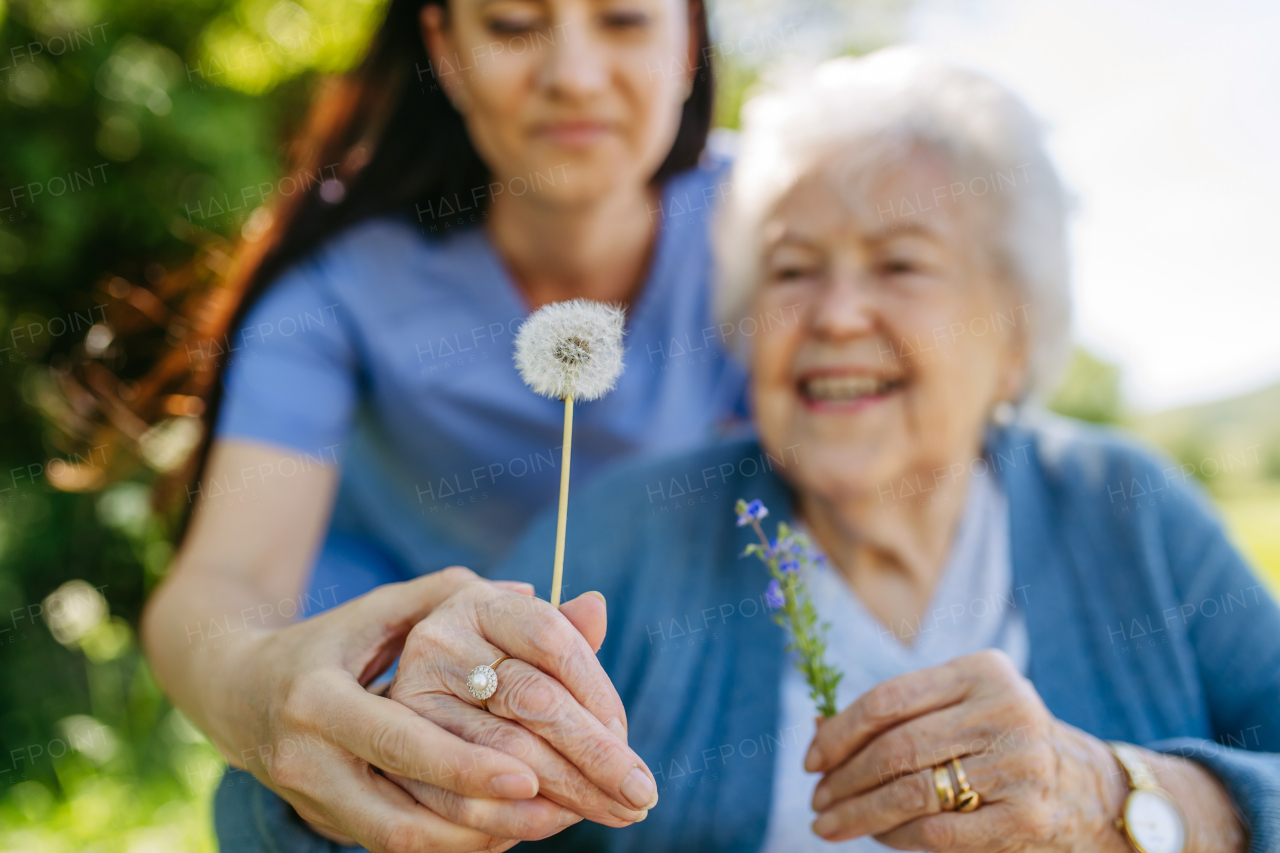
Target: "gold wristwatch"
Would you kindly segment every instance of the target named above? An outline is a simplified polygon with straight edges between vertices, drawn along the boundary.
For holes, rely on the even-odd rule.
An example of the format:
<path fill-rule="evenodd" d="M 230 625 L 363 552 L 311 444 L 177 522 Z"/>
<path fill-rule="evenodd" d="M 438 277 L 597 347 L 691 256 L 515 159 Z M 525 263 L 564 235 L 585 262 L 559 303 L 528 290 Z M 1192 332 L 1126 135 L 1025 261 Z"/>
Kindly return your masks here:
<path fill-rule="evenodd" d="M 1160 786 L 1152 770 L 1136 747 L 1122 742 L 1108 742 L 1109 747 L 1126 774 L 1130 788 L 1121 817 L 1116 820 L 1117 828 L 1123 831 L 1136 853 L 1182 853 L 1186 844 L 1186 824 L 1182 812 L 1174 801 Z"/>

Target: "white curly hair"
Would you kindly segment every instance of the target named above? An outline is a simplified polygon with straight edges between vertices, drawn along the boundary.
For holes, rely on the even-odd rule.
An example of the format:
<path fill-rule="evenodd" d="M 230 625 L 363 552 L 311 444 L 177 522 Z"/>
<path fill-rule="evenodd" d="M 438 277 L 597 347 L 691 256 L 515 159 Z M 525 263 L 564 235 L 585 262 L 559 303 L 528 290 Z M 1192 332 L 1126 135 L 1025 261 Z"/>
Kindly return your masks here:
<path fill-rule="evenodd" d="M 1071 306 L 1066 238 L 1067 199 L 1062 184 L 1045 151 L 1041 126 L 1024 103 L 1005 87 L 977 73 L 954 66 L 917 49 L 897 47 L 881 50 L 860 58 L 842 57 L 781 79 L 745 104 L 733 173 L 733 187 L 718 214 L 714 237 L 719 273 L 716 310 L 722 320 L 737 325 L 749 311 L 760 277 L 762 228 L 774 205 L 800 178 L 818 168 L 837 166 L 846 200 L 857 205 L 865 180 L 920 145 L 942 157 L 956 180 L 965 180 L 991 213 L 988 252 L 1006 279 L 1026 299 L 1028 372 L 1021 399 L 1046 397 L 1052 390 L 1068 355 Z M 1016 169 L 1016 191 L 978 190 L 998 181 Z"/>

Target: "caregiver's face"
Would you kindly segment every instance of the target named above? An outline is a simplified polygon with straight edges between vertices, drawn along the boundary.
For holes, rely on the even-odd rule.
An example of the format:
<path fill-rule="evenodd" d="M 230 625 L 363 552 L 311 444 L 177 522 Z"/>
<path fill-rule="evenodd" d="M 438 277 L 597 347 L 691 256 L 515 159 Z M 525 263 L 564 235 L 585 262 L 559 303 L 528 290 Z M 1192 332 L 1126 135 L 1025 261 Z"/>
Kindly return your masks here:
<path fill-rule="evenodd" d="M 820 171 L 803 180 L 776 205 L 764 230 L 763 281 L 755 305 L 758 327 L 752 359 L 755 417 L 762 443 L 771 453 L 791 463 L 779 471 L 799 487 L 836 500 L 902 496 L 901 477 L 919 474 L 926 487 L 949 476 L 951 463 L 967 463 L 978 450 L 991 405 L 1015 394 L 1021 378 L 1021 336 L 1029 310 L 998 279 L 984 250 L 992 242 L 984 235 L 986 207 L 980 202 L 936 202 L 934 190 L 956 180 L 939 158 L 919 149 L 899 166 L 872 176 L 855 213 L 828 174 Z M 910 212 L 933 203 L 933 211 Z"/>
<path fill-rule="evenodd" d="M 474 145 L 506 192 L 523 195 L 523 182 L 529 182 L 537 200 L 568 202 L 593 200 L 620 186 L 643 187 L 665 158 L 675 138 L 694 68 L 690 55 L 690 7 L 687 0 L 450 0 L 447 17 L 434 5 L 423 8 L 424 31 L 437 79 L 463 116 Z"/>

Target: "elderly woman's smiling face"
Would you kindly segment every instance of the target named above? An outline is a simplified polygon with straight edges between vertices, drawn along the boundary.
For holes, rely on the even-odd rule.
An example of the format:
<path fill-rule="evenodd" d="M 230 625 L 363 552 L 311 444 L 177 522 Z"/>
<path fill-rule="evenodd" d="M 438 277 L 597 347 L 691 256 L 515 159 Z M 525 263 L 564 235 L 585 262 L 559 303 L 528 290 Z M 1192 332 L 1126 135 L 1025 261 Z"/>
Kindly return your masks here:
<path fill-rule="evenodd" d="M 836 170 L 816 169 L 782 197 L 765 222 L 761 285 L 754 304 L 757 317 L 763 316 L 752 357 L 755 421 L 765 449 L 795 463 L 779 471 L 801 489 L 837 501 L 902 497 L 901 478 L 921 476 L 911 489 L 949 480 L 952 463 L 967 464 L 980 450 L 983 430 L 995 403 L 1016 397 L 1022 381 L 1026 306 L 1000 278 L 990 250 L 992 230 L 985 202 L 934 194 L 958 180 L 940 157 L 919 147 L 895 166 L 870 175 L 854 200 L 849 183 L 831 179 Z"/>

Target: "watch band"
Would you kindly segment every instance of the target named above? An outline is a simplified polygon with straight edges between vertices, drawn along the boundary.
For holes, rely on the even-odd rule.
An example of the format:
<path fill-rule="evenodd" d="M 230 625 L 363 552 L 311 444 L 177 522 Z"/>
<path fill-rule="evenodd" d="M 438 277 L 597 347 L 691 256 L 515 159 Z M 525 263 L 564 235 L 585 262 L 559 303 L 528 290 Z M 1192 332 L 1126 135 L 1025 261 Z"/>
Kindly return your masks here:
<path fill-rule="evenodd" d="M 1154 796 L 1166 801 L 1181 824 L 1182 839 L 1181 846 L 1176 848 L 1177 853 L 1184 853 L 1186 841 L 1186 820 L 1179 807 L 1161 786 L 1141 750 L 1131 744 L 1111 741 L 1106 744 L 1125 772 L 1130 788 L 1124 809 L 1114 822 L 1117 829 L 1124 834 L 1132 848 L 1138 853 L 1149 853 L 1127 823 L 1128 804 L 1136 797 L 1143 796 L 1150 797 Z"/>
<path fill-rule="evenodd" d="M 1107 745 L 1126 773 L 1131 788 L 1137 788 L 1161 790 L 1159 783 L 1150 767 L 1141 753 L 1136 747 L 1122 742 L 1108 741 Z"/>

